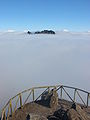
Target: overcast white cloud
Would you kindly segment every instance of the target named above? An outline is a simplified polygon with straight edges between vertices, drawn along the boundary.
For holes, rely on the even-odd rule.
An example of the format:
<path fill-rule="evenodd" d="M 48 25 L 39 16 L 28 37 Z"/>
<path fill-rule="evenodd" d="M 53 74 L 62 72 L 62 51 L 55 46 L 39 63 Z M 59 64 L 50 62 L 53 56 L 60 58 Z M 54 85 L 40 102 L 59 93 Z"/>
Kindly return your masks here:
<path fill-rule="evenodd" d="M 12 29 L 8 29 L 7 32 L 14 32 L 16 31 Z"/>
<path fill-rule="evenodd" d="M 69 32 L 69 30 L 67 29 L 62 30 L 65 32 Z"/>
<path fill-rule="evenodd" d="M 77 87 L 85 89 L 89 91 L 90 91 L 90 34 L 79 33 L 75 33 L 71 34 L 66 32 L 59 32 L 55 35 L 32 35 L 13 33 L 7 33 L 0 34 L 0 104 L 2 109 L 2 105 L 7 101 L 9 97 L 11 97 L 20 91 L 29 88 L 33 86 L 50 85 L 59 84 L 63 84 Z"/>

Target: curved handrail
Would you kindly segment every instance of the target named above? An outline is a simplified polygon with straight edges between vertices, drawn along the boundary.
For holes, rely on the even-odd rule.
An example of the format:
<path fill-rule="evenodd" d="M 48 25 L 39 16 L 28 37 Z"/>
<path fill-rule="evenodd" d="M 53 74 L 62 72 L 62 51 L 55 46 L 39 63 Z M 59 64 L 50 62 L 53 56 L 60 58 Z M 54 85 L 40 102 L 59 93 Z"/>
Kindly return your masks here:
<path fill-rule="evenodd" d="M 76 92 L 77 94 L 81 100 L 84 105 L 88 106 L 89 102 L 90 92 L 88 92 L 79 88 L 72 87 L 63 85 L 56 85 L 54 86 L 48 86 L 34 87 L 23 91 L 19 93 L 10 99 L 9 100 L 2 110 L 1 119 L 1 120 L 5 119 L 3 120 L 6 120 L 7 117 L 7 120 L 8 120 L 9 115 L 14 115 L 12 114 L 16 111 L 17 107 L 17 104 L 20 100 L 20 107 L 22 108 L 26 103 L 31 94 L 32 94 L 33 100 L 31 101 L 35 101 L 35 91 L 41 89 L 45 89 L 45 92 L 48 88 L 48 90 L 54 88 L 58 91 L 60 90 L 60 99 L 62 99 L 62 96 L 63 92 L 61 91 L 64 91 L 66 95 L 70 98 L 72 102 L 76 102 Z M 74 92 L 74 97 L 72 98 L 69 94 L 65 88 L 71 89 L 72 90 L 73 88 Z M 25 92 L 26 93 L 29 92 L 29 94 L 24 103 L 22 103 L 22 96 Z M 87 94 L 87 100 L 85 103 L 82 97 L 79 92 L 81 91 L 83 93 Z M 16 100 L 14 111 L 13 110 L 12 107 L 13 109 L 12 101 L 16 98 L 18 97 L 17 102 Z M 41 92 L 43 93 L 39 95 L 36 99 L 37 101 L 39 99 L 44 92 Z M 8 113 L 7 111 L 8 108 Z"/>

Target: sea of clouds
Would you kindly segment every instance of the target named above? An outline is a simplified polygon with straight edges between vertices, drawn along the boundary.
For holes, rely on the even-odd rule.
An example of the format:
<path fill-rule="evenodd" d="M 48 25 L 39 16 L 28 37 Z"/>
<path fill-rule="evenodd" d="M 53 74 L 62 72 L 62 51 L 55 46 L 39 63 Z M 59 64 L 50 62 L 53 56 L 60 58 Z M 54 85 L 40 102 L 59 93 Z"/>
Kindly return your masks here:
<path fill-rule="evenodd" d="M 9 31 L 7 32 L 0 32 L 0 108 L 2 108 L 9 98 L 13 96 L 17 93 L 21 91 L 34 86 L 49 85 L 55 85 L 62 84 L 77 87 L 90 91 L 90 32 L 82 33 L 65 31 L 63 32 L 58 32 L 54 35 L 33 35 L 35 34 L 30 35 L 26 34 L 28 33 Z"/>

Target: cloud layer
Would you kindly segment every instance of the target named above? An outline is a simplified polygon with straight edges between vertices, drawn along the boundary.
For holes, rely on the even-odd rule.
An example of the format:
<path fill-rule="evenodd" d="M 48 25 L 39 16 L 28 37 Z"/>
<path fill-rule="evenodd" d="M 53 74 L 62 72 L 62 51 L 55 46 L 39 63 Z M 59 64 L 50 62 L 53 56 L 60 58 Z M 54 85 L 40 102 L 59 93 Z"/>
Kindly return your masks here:
<path fill-rule="evenodd" d="M 0 34 L 0 102 L 1 108 L 8 99 L 8 98 L 13 96 L 24 89 L 31 88 L 29 87 L 36 86 L 47 85 L 62 84 L 69 85 L 82 88 L 87 90 L 90 91 L 90 85 L 89 87 L 90 79 L 90 34 L 76 33 L 75 33 L 60 32 L 55 35 L 32 35 L 12 33 L 6 33 Z"/>

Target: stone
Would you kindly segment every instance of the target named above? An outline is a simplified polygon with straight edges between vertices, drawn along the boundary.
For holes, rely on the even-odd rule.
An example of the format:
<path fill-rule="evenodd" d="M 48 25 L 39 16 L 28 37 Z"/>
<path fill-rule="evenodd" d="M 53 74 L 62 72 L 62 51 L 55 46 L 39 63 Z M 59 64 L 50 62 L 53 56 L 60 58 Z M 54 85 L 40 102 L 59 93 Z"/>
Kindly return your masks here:
<path fill-rule="evenodd" d="M 75 107 L 73 107 L 67 111 L 67 115 L 69 120 L 89 120 L 88 117 L 87 113 L 78 105 L 75 106 L 75 103 L 73 106 Z"/>
<path fill-rule="evenodd" d="M 74 103 L 71 108 L 70 108 L 66 110 L 62 108 L 61 108 L 54 112 L 54 114 L 48 117 L 48 120 L 90 120 L 90 119 L 87 113 L 78 105 Z"/>
<path fill-rule="evenodd" d="M 47 118 L 41 115 L 36 114 L 32 113 L 31 113 L 27 115 L 28 117 L 29 118 L 30 115 L 30 119 L 28 119 L 26 117 L 26 120 L 47 120 Z"/>
<path fill-rule="evenodd" d="M 50 107 L 53 108 L 57 107 L 58 103 L 58 94 L 54 88 L 52 91 L 52 95 L 50 101 Z"/>
<path fill-rule="evenodd" d="M 68 120 L 81 120 L 80 117 L 76 111 L 72 108 L 73 109 L 69 109 L 67 112 Z"/>
<path fill-rule="evenodd" d="M 64 116 L 66 111 L 61 108 L 61 109 L 58 110 L 54 112 L 54 116 L 55 116 L 61 120 L 63 119 L 63 116 L 66 117 Z"/>
<path fill-rule="evenodd" d="M 54 116 L 50 116 L 49 115 L 48 120 L 60 120 L 58 117 Z"/>
<path fill-rule="evenodd" d="M 56 108 L 58 104 L 58 94 L 56 90 L 57 89 L 52 89 L 51 91 L 47 91 L 41 96 L 41 100 L 48 102 L 50 108 Z"/>
<path fill-rule="evenodd" d="M 30 115 L 28 114 L 26 118 L 26 120 L 30 120 Z"/>

